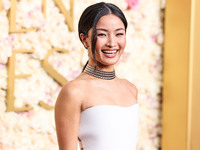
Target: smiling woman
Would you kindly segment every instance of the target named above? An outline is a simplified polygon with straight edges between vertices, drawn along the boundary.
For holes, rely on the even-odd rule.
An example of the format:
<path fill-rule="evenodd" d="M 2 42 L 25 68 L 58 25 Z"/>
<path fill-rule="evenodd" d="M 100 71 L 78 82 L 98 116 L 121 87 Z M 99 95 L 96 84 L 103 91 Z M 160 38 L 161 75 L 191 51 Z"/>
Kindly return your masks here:
<path fill-rule="evenodd" d="M 94 64 L 95 66 L 95 58 L 98 63 L 96 67 L 109 71 L 111 70 L 112 71 L 114 66 L 112 65 L 116 64 L 124 50 L 126 42 L 125 27 L 123 23 L 120 18 L 115 15 L 111 14 L 109 14 L 104 16 L 98 21 L 96 29 L 97 33 L 97 39 L 95 49 L 95 57 L 94 59 L 90 50 L 91 45 L 88 45 L 91 41 L 92 33 L 93 29 L 91 29 L 90 28 L 88 37 L 85 37 L 83 33 L 80 34 L 82 40 L 84 44 L 89 46 L 89 51 L 88 49 L 89 57 L 89 65 L 93 66 Z"/>
<path fill-rule="evenodd" d="M 89 59 L 82 72 L 77 78 L 67 83 L 62 89 L 58 97 L 55 108 L 55 118 L 58 141 L 60 150 L 76 150 L 78 140 L 80 141 L 82 149 L 87 150 L 135 150 L 137 143 L 139 115 L 139 106 L 137 102 L 137 90 L 135 86 L 127 80 L 116 77 L 114 67 L 124 50 L 126 43 L 126 35 L 127 21 L 122 11 L 116 5 L 101 2 L 90 6 L 86 8 L 81 17 L 79 23 L 79 37 L 84 46 L 88 51 Z"/>

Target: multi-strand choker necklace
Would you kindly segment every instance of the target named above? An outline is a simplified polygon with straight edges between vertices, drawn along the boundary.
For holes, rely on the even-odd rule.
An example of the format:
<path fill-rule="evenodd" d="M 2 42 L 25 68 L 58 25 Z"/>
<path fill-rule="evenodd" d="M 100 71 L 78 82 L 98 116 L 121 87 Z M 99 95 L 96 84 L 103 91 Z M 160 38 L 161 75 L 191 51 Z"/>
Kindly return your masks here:
<path fill-rule="evenodd" d="M 101 79 L 110 80 L 115 78 L 115 71 L 103 71 L 93 67 L 88 64 L 87 63 L 86 69 L 85 67 L 84 72 L 90 75 Z"/>

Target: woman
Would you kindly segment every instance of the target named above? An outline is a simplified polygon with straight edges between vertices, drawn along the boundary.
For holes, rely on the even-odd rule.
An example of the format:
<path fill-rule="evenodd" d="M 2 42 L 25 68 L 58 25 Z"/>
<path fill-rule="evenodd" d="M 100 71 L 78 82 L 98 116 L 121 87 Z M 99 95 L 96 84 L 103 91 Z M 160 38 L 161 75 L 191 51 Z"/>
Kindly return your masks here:
<path fill-rule="evenodd" d="M 82 149 L 87 150 L 135 150 L 136 148 L 138 128 L 138 115 L 139 107 L 137 101 L 137 90 L 135 86 L 127 80 L 119 78 L 115 76 L 114 65 L 116 64 L 124 50 L 126 43 L 126 34 L 127 22 L 125 16 L 119 8 L 113 4 L 101 2 L 90 6 L 84 11 L 79 21 L 79 37 L 84 46 L 88 51 L 89 59 L 82 72 L 76 79 L 67 83 L 62 89 L 58 97 L 55 108 L 55 116 L 57 136 L 60 150 L 77 150 L 77 145 L 78 139 L 82 144 Z"/>

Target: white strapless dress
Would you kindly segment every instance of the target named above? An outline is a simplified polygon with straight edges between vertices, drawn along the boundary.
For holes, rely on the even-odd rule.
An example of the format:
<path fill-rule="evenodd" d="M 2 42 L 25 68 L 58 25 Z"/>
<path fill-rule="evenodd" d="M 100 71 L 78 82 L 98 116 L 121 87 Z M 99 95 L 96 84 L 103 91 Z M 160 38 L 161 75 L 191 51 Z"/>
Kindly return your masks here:
<path fill-rule="evenodd" d="M 128 107 L 124 107 L 111 105 L 100 105 L 88 108 L 81 113 L 79 128 L 79 132 L 78 135 L 81 142 L 80 148 L 82 148 L 85 150 L 135 150 L 136 148 L 138 136 L 139 124 L 139 104 L 135 104 L 133 105 Z"/>

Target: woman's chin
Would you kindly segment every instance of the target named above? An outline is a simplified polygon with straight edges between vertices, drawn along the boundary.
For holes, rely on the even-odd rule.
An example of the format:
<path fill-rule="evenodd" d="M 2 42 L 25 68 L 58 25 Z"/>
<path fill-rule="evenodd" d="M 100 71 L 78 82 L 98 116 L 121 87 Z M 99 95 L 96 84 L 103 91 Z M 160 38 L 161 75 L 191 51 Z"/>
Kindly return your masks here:
<path fill-rule="evenodd" d="M 112 66 L 116 64 L 117 64 L 118 60 L 119 59 L 114 59 L 110 60 L 98 61 L 99 64 L 106 66 Z"/>

